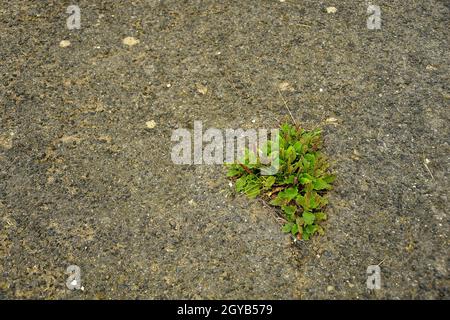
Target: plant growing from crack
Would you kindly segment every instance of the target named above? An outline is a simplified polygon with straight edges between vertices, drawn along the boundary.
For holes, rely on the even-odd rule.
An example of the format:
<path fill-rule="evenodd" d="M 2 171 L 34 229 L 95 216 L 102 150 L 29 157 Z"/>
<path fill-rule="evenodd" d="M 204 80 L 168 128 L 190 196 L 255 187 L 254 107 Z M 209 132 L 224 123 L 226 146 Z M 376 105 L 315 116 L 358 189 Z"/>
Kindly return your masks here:
<path fill-rule="evenodd" d="M 299 240 L 308 240 L 316 233 L 321 235 L 325 232 L 321 224 L 328 217 L 324 211 L 328 201 L 325 196 L 335 178 L 336 177 L 328 172 L 329 165 L 326 158 L 320 151 L 322 143 L 320 130 L 307 131 L 296 125 L 283 124 L 279 131 L 279 150 L 271 152 L 271 147 L 274 141 L 273 137 L 263 148 L 268 157 L 278 156 L 279 166 L 276 174 L 267 176 L 261 174 L 263 167 L 260 161 L 249 161 L 253 154 L 246 148 L 244 158 L 234 164 L 225 164 L 228 168 L 227 176 L 235 181 L 236 192 L 244 193 L 251 198 L 259 197 L 264 201 L 275 207 L 284 221 L 282 229 L 285 233 L 290 233 Z"/>

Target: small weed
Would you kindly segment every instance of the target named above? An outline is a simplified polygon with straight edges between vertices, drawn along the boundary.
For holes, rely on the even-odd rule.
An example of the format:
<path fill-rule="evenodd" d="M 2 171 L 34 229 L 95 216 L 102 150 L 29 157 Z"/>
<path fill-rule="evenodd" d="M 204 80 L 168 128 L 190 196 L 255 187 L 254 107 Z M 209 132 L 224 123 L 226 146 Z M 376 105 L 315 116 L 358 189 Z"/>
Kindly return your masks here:
<path fill-rule="evenodd" d="M 271 147 L 274 142 L 273 137 L 262 150 L 270 157 L 279 156 L 279 168 L 276 174 L 267 176 L 261 174 L 263 166 L 259 160 L 250 162 L 249 159 L 254 156 L 247 148 L 244 159 L 236 163 L 226 165 L 228 169 L 227 176 L 235 181 L 236 191 L 244 193 L 251 198 L 259 196 L 266 202 L 281 209 L 281 215 L 285 222 L 282 228 L 285 233 L 290 233 L 298 239 L 308 240 L 316 233 L 322 235 L 324 231 L 320 223 L 328 218 L 324 210 L 328 202 L 325 193 L 332 188 L 331 184 L 336 177 L 328 172 L 329 165 L 324 155 L 319 151 L 322 143 L 320 130 L 307 131 L 298 127 L 283 123 L 279 131 L 279 150 L 271 152 Z"/>

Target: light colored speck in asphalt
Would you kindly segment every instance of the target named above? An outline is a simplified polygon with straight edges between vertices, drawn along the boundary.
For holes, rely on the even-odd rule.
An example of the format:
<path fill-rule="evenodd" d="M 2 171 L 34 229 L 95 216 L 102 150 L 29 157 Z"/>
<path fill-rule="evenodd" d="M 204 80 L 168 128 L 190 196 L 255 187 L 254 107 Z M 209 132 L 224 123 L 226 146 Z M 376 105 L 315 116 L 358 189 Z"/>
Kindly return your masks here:
<path fill-rule="evenodd" d="M 146 123 L 146 127 L 150 129 L 152 129 L 156 127 L 156 122 L 153 120 L 148 121 Z"/>
<path fill-rule="evenodd" d="M 133 37 L 127 37 L 122 40 L 123 44 L 124 44 L 128 46 L 133 46 L 139 43 L 140 41 L 137 39 Z"/>
<path fill-rule="evenodd" d="M 60 47 L 63 48 L 67 47 L 71 45 L 71 42 L 67 40 L 62 40 L 59 44 Z"/>
<path fill-rule="evenodd" d="M 11 136 L 4 134 L 6 135 L 0 135 L 0 147 L 4 148 L 5 149 L 11 149 L 12 147 L 12 140 Z"/>
<path fill-rule="evenodd" d="M 331 118 L 327 118 L 326 121 L 325 119 L 326 123 L 335 124 L 338 122 L 338 119 L 334 118 L 335 117 L 329 117 Z"/>
<path fill-rule="evenodd" d="M 337 12 L 337 8 L 335 7 L 329 6 L 331 7 L 327 7 L 326 9 L 327 13 L 335 13 Z"/>
<path fill-rule="evenodd" d="M 284 81 L 286 82 L 282 82 L 278 84 L 278 89 L 281 91 L 293 91 L 293 89 L 290 84 L 291 83 Z"/>
<path fill-rule="evenodd" d="M 207 87 L 201 84 L 196 84 L 197 90 L 197 91 L 203 95 L 205 95 L 207 93 L 208 89 Z"/>

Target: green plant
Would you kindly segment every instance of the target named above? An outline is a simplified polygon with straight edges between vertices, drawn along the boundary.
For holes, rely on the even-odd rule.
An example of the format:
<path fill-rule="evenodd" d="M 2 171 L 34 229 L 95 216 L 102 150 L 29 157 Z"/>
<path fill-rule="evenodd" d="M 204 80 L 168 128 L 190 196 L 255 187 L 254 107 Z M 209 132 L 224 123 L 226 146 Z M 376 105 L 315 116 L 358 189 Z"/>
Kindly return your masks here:
<path fill-rule="evenodd" d="M 264 166 L 257 157 L 257 161 L 249 161 L 254 155 L 246 148 L 244 159 L 232 164 L 227 164 L 228 170 L 227 176 L 235 181 L 236 191 L 244 193 L 251 198 L 259 196 L 265 201 L 281 209 L 281 214 L 285 221 L 282 229 L 285 233 L 290 233 L 298 239 L 307 240 L 316 233 L 323 235 L 324 231 L 320 223 L 328 217 L 324 211 L 328 201 L 325 196 L 326 192 L 331 189 L 335 176 L 329 173 L 327 159 L 320 151 L 322 143 L 320 130 L 307 131 L 298 127 L 283 123 L 278 133 L 279 143 L 278 151 L 274 147 L 275 140 L 273 136 L 262 151 L 272 158 L 278 157 L 279 161 L 278 171 L 273 175 L 267 176 L 260 174 Z"/>

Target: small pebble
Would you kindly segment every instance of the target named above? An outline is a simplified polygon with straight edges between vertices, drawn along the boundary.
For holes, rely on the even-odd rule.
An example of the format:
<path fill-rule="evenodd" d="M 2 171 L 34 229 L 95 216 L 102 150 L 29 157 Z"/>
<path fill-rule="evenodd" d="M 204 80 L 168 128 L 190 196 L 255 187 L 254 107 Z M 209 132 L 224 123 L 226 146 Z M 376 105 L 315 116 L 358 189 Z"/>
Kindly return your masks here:
<path fill-rule="evenodd" d="M 337 119 L 333 117 L 329 117 L 331 118 L 327 118 L 325 121 L 328 123 L 334 123 L 338 122 L 338 119 Z"/>
<path fill-rule="evenodd" d="M 280 82 L 282 83 L 278 84 L 278 89 L 281 91 L 293 91 L 292 87 L 291 87 L 290 83 L 285 81 L 286 82 Z"/>
<path fill-rule="evenodd" d="M 334 7 L 330 6 L 332 7 L 327 7 L 326 10 L 328 14 L 333 13 L 333 14 L 337 12 L 337 8 L 335 7 Z"/>
<path fill-rule="evenodd" d="M 67 47 L 71 45 L 71 42 L 67 40 L 62 40 L 59 44 L 60 47 L 63 48 Z"/>
<path fill-rule="evenodd" d="M 153 120 L 148 121 L 146 123 L 146 127 L 150 129 L 152 129 L 156 127 L 156 122 Z"/>
<path fill-rule="evenodd" d="M 201 84 L 196 84 L 197 90 L 197 91 L 203 95 L 204 95 L 208 92 L 208 88 L 205 86 Z"/>
<path fill-rule="evenodd" d="M 11 136 L 5 135 L 0 135 L 0 148 L 9 149 L 11 149 L 13 145 L 12 144 L 12 140 Z"/>
<path fill-rule="evenodd" d="M 138 44 L 140 41 L 137 39 L 133 37 L 127 37 L 122 40 L 123 44 L 127 45 L 128 46 L 132 46 Z"/>

